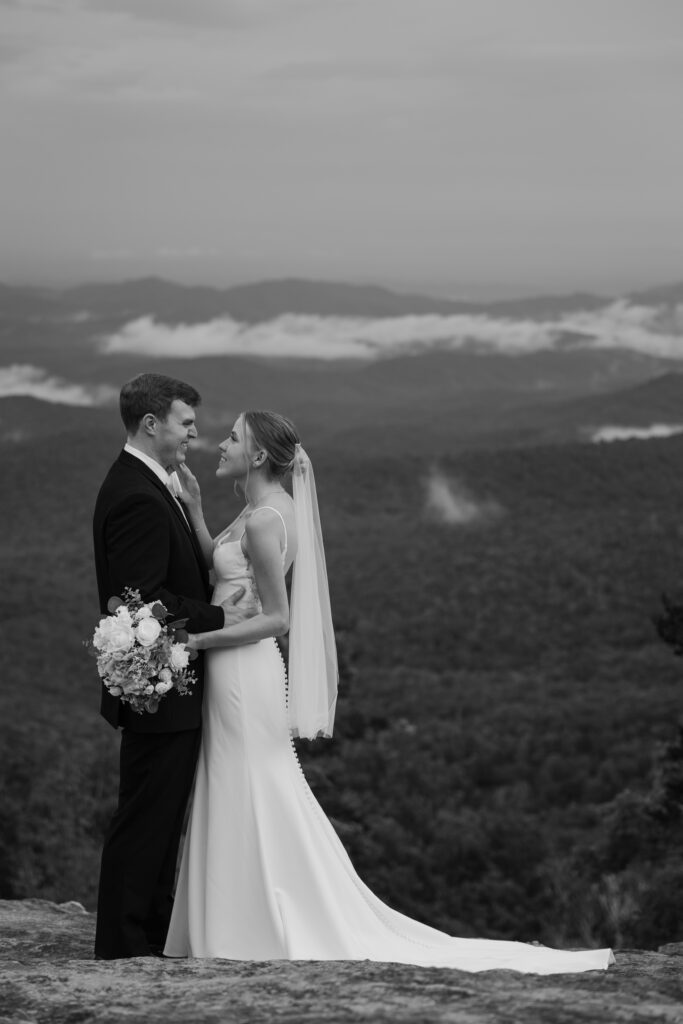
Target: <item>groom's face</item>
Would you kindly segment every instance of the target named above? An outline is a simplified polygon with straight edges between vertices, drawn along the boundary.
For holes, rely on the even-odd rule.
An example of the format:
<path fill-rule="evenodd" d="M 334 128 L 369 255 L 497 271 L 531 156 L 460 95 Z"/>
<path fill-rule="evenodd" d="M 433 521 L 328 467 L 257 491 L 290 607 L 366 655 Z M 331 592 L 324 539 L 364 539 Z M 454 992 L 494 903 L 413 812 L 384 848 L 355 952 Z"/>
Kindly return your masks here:
<path fill-rule="evenodd" d="M 188 446 L 191 440 L 198 436 L 194 408 L 177 398 L 172 404 L 165 422 L 158 419 L 155 436 L 155 444 L 158 460 L 165 466 L 175 466 L 185 462 Z"/>

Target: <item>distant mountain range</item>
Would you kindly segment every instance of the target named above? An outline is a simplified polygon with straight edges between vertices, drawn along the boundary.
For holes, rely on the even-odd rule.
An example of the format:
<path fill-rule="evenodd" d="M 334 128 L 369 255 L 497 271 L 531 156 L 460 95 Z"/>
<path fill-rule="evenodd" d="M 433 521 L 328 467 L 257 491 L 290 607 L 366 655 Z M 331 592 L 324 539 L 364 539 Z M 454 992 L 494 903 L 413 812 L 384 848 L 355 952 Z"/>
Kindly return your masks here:
<path fill-rule="evenodd" d="M 683 426 L 683 372 L 669 372 L 636 384 L 615 390 L 552 402 L 513 407 L 503 412 L 496 423 L 496 433 L 506 437 L 508 445 L 551 444 L 591 440 L 599 429 L 605 427 L 650 428 L 656 424 L 674 428 Z"/>
<path fill-rule="evenodd" d="M 0 285 L 0 319 L 10 320 L 72 317 L 85 313 L 95 317 L 123 322 L 149 315 L 168 323 L 200 323 L 226 315 L 246 324 L 266 321 L 287 313 L 323 316 L 377 318 L 417 315 L 440 315 L 477 314 L 518 319 L 540 320 L 578 311 L 592 311 L 606 306 L 613 298 L 587 293 L 541 296 L 487 303 L 448 300 L 416 294 L 398 293 L 382 287 L 290 278 L 260 282 L 222 289 L 202 286 L 188 286 L 153 277 L 113 283 L 94 283 L 61 290 Z M 683 303 L 683 282 L 632 293 L 623 297 L 636 304 L 659 306 Z"/>
<path fill-rule="evenodd" d="M 372 365 L 369 373 L 348 368 L 339 373 L 307 371 L 267 370 L 256 380 L 249 378 L 249 364 L 236 361 L 228 378 L 209 360 L 190 376 L 204 397 L 199 417 L 201 441 L 199 459 L 204 458 L 202 446 L 212 451 L 228 430 L 240 406 L 280 408 L 293 418 L 314 452 L 336 453 L 342 462 L 351 456 L 357 460 L 402 456 L 436 459 L 466 449 L 502 449 L 590 441 L 599 428 L 613 426 L 650 428 L 653 424 L 683 425 L 683 373 L 667 373 L 638 384 L 600 393 L 563 395 L 559 388 L 549 393 L 525 389 L 521 363 L 516 384 L 500 377 L 478 377 L 463 383 L 448 373 L 450 356 L 425 356 L 418 360 L 421 373 L 409 377 L 410 360 L 392 360 Z M 121 430 L 115 407 L 72 406 L 21 396 L 0 398 L 0 445 L 46 437 L 61 448 L 69 435 L 109 436 L 113 447 L 120 441 Z"/>
<path fill-rule="evenodd" d="M 407 454 L 430 450 L 434 455 L 469 449 L 501 449 L 591 441 L 602 427 L 649 428 L 655 423 L 675 427 L 683 425 L 683 373 L 669 372 L 636 384 L 590 394 L 563 395 L 560 388 L 548 393 L 523 391 L 521 376 L 517 392 L 501 379 L 498 389 L 465 391 L 459 400 L 447 392 L 447 383 L 429 388 L 419 380 L 410 398 L 406 386 L 404 403 L 400 406 L 397 389 L 391 394 L 380 372 L 384 364 L 376 364 L 372 369 L 377 372 L 375 406 L 375 419 L 380 426 L 373 426 L 372 409 L 365 401 L 355 416 L 347 416 L 325 439 L 327 445 L 338 447 L 339 451 L 370 448 L 375 455 L 389 456 L 398 450 Z M 394 370 L 397 359 L 387 365 Z"/>
<path fill-rule="evenodd" d="M 599 313 L 615 300 L 590 294 L 547 296 L 481 305 L 396 293 L 383 288 L 290 279 L 223 289 L 182 286 L 155 277 L 113 284 L 90 284 L 62 291 L 0 286 L 0 433 L 8 439 L 35 435 L 39 418 L 50 431 L 78 429 L 74 425 L 117 424 L 111 407 L 101 420 L 97 407 L 126 380 L 147 369 L 191 380 L 203 396 L 202 422 L 213 439 L 224 431 L 240 408 L 277 408 L 292 416 L 306 435 L 342 451 L 360 446 L 379 451 L 422 452 L 430 440 L 439 451 L 475 447 L 562 442 L 589 438 L 591 430 L 605 425 L 648 426 L 654 423 L 679 423 L 683 416 L 683 337 L 678 351 L 678 304 L 683 302 L 683 282 L 625 296 L 630 304 L 651 307 L 653 314 L 630 310 L 622 326 L 620 309 Z M 390 336 L 378 357 L 328 359 L 288 356 L 285 322 L 266 325 L 285 312 L 323 318 L 399 318 L 481 314 L 485 329 L 480 339 L 471 338 L 466 321 L 464 343 L 451 347 L 444 335 L 433 342 L 427 332 L 424 345 L 392 344 L 394 326 L 371 323 L 370 337 Z M 172 345 L 176 324 L 200 324 L 228 315 L 241 323 L 260 326 L 233 332 L 251 337 L 240 351 L 200 351 L 201 327 L 182 346 Z M 150 352 L 136 342 L 124 350 L 105 352 L 102 342 L 131 320 L 150 316 L 169 325 L 169 345 Z M 316 345 L 334 344 L 339 324 L 313 322 Z M 74 387 L 93 405 L 70 410 Z M 273 338 L 266 355 L 258 354 L 259 335 Z M 522 338 L 522 347 L 511 354 L 505 337 Z M 400 326 L 409 337 L 414 325 L 404 320 Z M 509 324 L 489 323 L 486 318 L 509 318 Z M 343 330 L 361 334 L 361 328 L 346 323 Z M 560 320 L 574 310 L 588 316 Z M 289 325 L 291 338 L 306 325 Z M 487 348 L 486 336 L 503 342 Z M 551 326 L 536 327 L 533 321 L 547 320 Z"/>

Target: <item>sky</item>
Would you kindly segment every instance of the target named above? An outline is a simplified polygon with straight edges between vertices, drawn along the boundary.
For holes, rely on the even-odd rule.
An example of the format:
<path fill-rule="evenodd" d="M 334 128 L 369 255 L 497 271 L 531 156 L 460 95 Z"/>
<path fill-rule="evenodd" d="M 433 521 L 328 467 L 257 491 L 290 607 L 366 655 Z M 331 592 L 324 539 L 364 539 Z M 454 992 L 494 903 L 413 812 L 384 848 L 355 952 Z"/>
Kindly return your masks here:
<path fill-rule="evenodd" d="M 678 0 L 0 0 L 0 282 L 58 285 L 156 275 L 183 282 L 222 285 L 286 276 L 378 283 L 397 288 L 473 299 L 587 288 L 607 295 L 683 278 L 683 130 L 683 4 Z"/>

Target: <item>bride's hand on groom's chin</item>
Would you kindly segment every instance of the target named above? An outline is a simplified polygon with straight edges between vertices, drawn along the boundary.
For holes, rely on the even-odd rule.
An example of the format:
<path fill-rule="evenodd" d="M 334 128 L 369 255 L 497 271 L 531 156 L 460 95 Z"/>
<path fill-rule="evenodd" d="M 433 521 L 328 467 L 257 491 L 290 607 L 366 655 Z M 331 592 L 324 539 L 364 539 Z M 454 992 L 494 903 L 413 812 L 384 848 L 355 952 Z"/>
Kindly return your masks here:
<path fill-rule="evenodd" d="M 181 498 L 184 504 L 191 510 L 201 510 L 201 492 L 199 484 L 196 478 L 185 463 L 179 463 L 176 469 L 176 472 L 182 486 L 182 493 Z"/>

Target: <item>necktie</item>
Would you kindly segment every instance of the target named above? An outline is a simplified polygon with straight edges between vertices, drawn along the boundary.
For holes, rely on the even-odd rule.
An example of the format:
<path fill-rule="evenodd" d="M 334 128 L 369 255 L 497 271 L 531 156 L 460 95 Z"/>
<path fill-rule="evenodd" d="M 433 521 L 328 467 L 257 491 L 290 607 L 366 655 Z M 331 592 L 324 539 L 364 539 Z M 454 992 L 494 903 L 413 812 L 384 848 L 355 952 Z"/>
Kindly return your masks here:
<path fill-rule="evenodd" d="M 168 473 L 168 478 L 167 485 L 175 498 L 180 499 L 182 492 L 182 487 L 176 470 Z"/>
<path fill-rule="evenodd" d="M 166 484 L 168 489 L 189 525 L 189 521 L 184 508 L 179 498 L 180 494 L 182 494 L 182 488 L 176 471 L 169 474 Z"/>

